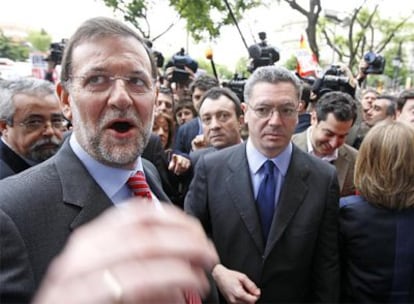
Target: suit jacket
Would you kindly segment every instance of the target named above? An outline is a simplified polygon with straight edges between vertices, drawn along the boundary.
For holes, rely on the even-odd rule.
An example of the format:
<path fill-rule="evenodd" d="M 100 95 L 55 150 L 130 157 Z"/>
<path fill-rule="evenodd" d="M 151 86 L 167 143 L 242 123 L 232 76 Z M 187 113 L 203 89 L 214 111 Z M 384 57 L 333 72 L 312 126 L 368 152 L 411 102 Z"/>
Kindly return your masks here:
<path fill-rule="evenodd" d="M 356 191 L 353 180 L 354 176 L 354 169 L 357 155 L 358 151 L 352 147 L 344 143 L 338 150 L 338 157 L 332 164 L 336 167 L 340 189 L 340 196 L 354 195 Z M 292 140 L 296 145 L 304 151 L 308 152 L 307 140 L 307 136 L 306 131 L 293 135 Z"/>
<path fill-rule="evenodd" d="M 216 148 L 212 147 L 208 147 L 201 149 L 191 152 L 189 156 L 190 156 L 192 168 L 193 167 L 194 169 L 199 159 L 204 155 L 208 154 L 212 152 L 218 151 Z"/>
<path fill-rule="evenodd" d="M 259 301 L 263 303 L 286 302 L 336 302 L 339 294 L 338 221 L 337 215 L 338 211 L 339 191 L 335 169 L 322 161 L 302 151 L 294 146 L 292 157 L 276 208 L 267 243 L 264 241 L 253 191 L 246 153 L 246 144 L 242 143 L 204 156 L 197 163 L 195 174 L 185 201 L 185 210 L 199 219 L 217 248 L 222 264 L 230 269 L 239 271 L 245 274 L 261 288 L 261 297 Z"/>
<path fill-rule="evenodd" d="M 340 199 L 340 241 L 342 266 L 341 301 L 345 303 L 414 303 L 414 215 L 414 208 L 409 208 L 398 211 L 376 206 L 366 201 L 361 196 L 351 196 Z"/>
<path fill-rule="evenodd" d="M 184 153 L 189 154 L 192 148 L 191 143 L 192 140 L 198 135 L 202 133 L 202 130 L 200 130 L 200 126 L 199 117 L 197 117 L 187 122 L 179 127 L 176 134 L 174 144 L 174 150 Z"/>
<path fill-rule="evenodd" d="M 16 174 L 24 170 L 29 169 L 30 165 L 11 149 L 0 139 L 0 179 Z"/>
<path fill-rule="evenodd" d="M 21 173 L 0 181 L 0 297 L 1 303 L 28 303 L 39 285 L 51 261 L 62 249 L 72 231 L 82 225 L 94 219 L 113 204 L 89 173 L 71 149 L 67 139 L 60 150 L 51 158 Z M 143 159 L 143 164 L 148 184 L 155 195 L 161 200 L 169 201 L 162 189 L 156 170 L 149 162 Z"/>

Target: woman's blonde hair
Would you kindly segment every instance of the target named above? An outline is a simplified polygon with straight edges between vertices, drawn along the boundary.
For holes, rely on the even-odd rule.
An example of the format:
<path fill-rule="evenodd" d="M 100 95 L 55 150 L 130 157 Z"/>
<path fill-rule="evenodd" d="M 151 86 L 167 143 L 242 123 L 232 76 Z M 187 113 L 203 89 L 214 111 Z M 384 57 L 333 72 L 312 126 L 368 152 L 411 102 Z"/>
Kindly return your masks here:
<path fill-rule="evenodd" d="M 410 125 L 400 122 L 392 121 L 394 122 L 383 122 L 376 125 L 369 131 L 361 144 L 355 166 L 355 173 L 354 177 L 355 185 L 359 192 L 368 202 L 391 209 L 401 209 L 414 206 L 414 128 Z"/>

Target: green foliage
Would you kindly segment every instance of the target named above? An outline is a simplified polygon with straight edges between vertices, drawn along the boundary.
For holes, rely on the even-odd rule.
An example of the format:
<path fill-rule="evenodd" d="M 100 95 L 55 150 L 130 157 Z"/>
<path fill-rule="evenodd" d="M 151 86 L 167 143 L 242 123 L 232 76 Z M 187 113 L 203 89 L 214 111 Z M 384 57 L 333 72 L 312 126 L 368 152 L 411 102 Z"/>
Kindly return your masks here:
<path fill-rule="evenodd" d="M 287 60 L 284 64 L 284 66 L 288 69 L 292 71 L 296 70 L 297 66 L 297 60 L 295 56 L 294 55 L 292 56 L 288 59 Z"/>
<path fill-rule="evenodd" d="M 169 5 L 175 9 L 180 17 L 185 20 L 187 29 L 192 36 L 197 42 L 205 38 L 211 39 L 219 37 L 220 32 L 220 28 L 225 25 L 233 24 L 233 20 L 224 1 L 220 0 L 205 0 L 201 1 L 187 0 L 169 0 Z M 141 33 L 146 38 L 151 38 L 147 13 L 149 9 L 155 7 L 159 1 L 131 0 L 102 0 L 106 6 L 113 8 L 114 12 L 119 12 L 123 15 L 125 20 L 131 22 Z M 228 2 L 237 21 L 240 20 L 244 12 L 252 8 L 263 4 L 264 0 L 229 0 Z"/>
<path fill-rule="evenodd" d="M 336 55 L 337 60 L 346 64 L 356 73 L 359 63 L 363 58 L 364 54 L 370 51 L 380 54 L 386 58 L 386 65 L 384 73 L 385 78 L 392 79 L 394 75 L 394 67 L 392 67 L 392 58 L 396 56 L 397 52 L 397 47 L 400 41 L 407 42 L 414 40 L 414 25 L 408 22 L 410 14 L 405 18 L 394 19 L 382 18 L 380 14 L 380 7 L 378 6 L 371 10 L 363 7 L 357 8 L 352 12 L 343 20 L 330 20 L 326 18 L 320 18 L 318 24 L 319 31 L 324 38 L 326 42 Z M 406 75 L 407 70 L 403 67 L 400 71 L 400 75 Z M 382 76 L 368 76 L 375 81 Z"/>
<path fill-rule="evenodd" d="M 5 36 L 3 32 L 1 30 L 0 32 L 0 57 L 3 57 L 8 58 L 15 61 L 23 61 L 27 59 L 29 55 L 29 49 L 26 45 L 19 43 L 15 42 L 11 39 Z"/>
<path fill-rule="evenodd" d="M 220 64 L 215 64 L 217 75 L 220 80 L 221 81 L 225 79 L 231 79 L 233 75 L 233 72 L 229 70 L 229 68 L 224 65 Z M 208 60 L 203 58 L 201 59 L 196 59 L 198 63 L 199 67 L 199 69 L 202 69 L 206 71 L 208 75 L 215 76 L 213 70 L 211 62 L 211 61 Z"/>
<path fill-rule="evenodd" d="M 33 31 L 29 32 L 27 39 L 28 42 L 30 42 L 34 49 L 44 52 L 48 51 L 51 43 L 52 42 L 52 38 L 51 37 L 46 31 L 42 30 L 43 31 Z"/>

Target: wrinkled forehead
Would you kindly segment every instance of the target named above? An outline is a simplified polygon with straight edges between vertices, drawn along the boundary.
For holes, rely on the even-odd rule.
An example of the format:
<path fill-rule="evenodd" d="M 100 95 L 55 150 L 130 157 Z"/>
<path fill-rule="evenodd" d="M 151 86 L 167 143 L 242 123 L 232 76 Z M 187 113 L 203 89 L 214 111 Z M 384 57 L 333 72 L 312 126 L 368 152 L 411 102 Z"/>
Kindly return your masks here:
<path fill-rule="evenodd" d="M 92 39 L 80 41 L 74 48 L 72 54 L 72 74 L 83 74 L 92 71 L 115 72 L 113 73 L 124 74 L 130 72 L 144 72 L 150 75 L 152 74 L 152 67 L 150 58 L 143 44 L 134 37 L 126 36 L 106 36 L 104 37 L 96 37 Z"/>

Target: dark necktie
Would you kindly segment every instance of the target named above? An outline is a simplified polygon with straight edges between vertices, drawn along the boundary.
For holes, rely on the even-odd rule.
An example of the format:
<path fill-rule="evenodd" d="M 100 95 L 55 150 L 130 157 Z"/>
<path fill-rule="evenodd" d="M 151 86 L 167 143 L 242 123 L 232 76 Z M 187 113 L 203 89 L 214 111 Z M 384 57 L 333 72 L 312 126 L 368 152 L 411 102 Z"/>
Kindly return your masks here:
<path fill-rule="evenodd" d="M 137 171 L 137 173 L 129 178 L 127 183 L 130 188 L 133 192 L 135 196 L 138 196 L 146 198 L 150 200 L 152 199 L 152 197 L 150 189 L 147 183 L 143 172 L 141 171 Z"/>
<path fill-rule="evenodd" d="M 130 188 L 133 192 L 135 196 L 138 196 L 146 198 L 152 201 L 152 197 L 150 189 L 147 183 L 143 172 L 139 170 L 136 174 L 129 178 L 127 183 Z M 203 302 L 202 301 L 198 293 L 192 290 L 186 290 L 184 293 L 185 299 L 187 304 L 200 304 Z"/>
<path fill-rule="evenodd" d="M 262 230 L 264 237 L 265 241 L 267 241 L 268 236 L 273 217 L 274 211 L 275 202 L 276 184 L 276 179 L 274 175 L 274 169 L 275 165 L 271 160 L 267 160 L 262 167 L 263 173 L 264 171 L 264 176 L 259 188 L 258 196 L 257 197 L 257 201 L 261 222 L 262 226 Z"/>

